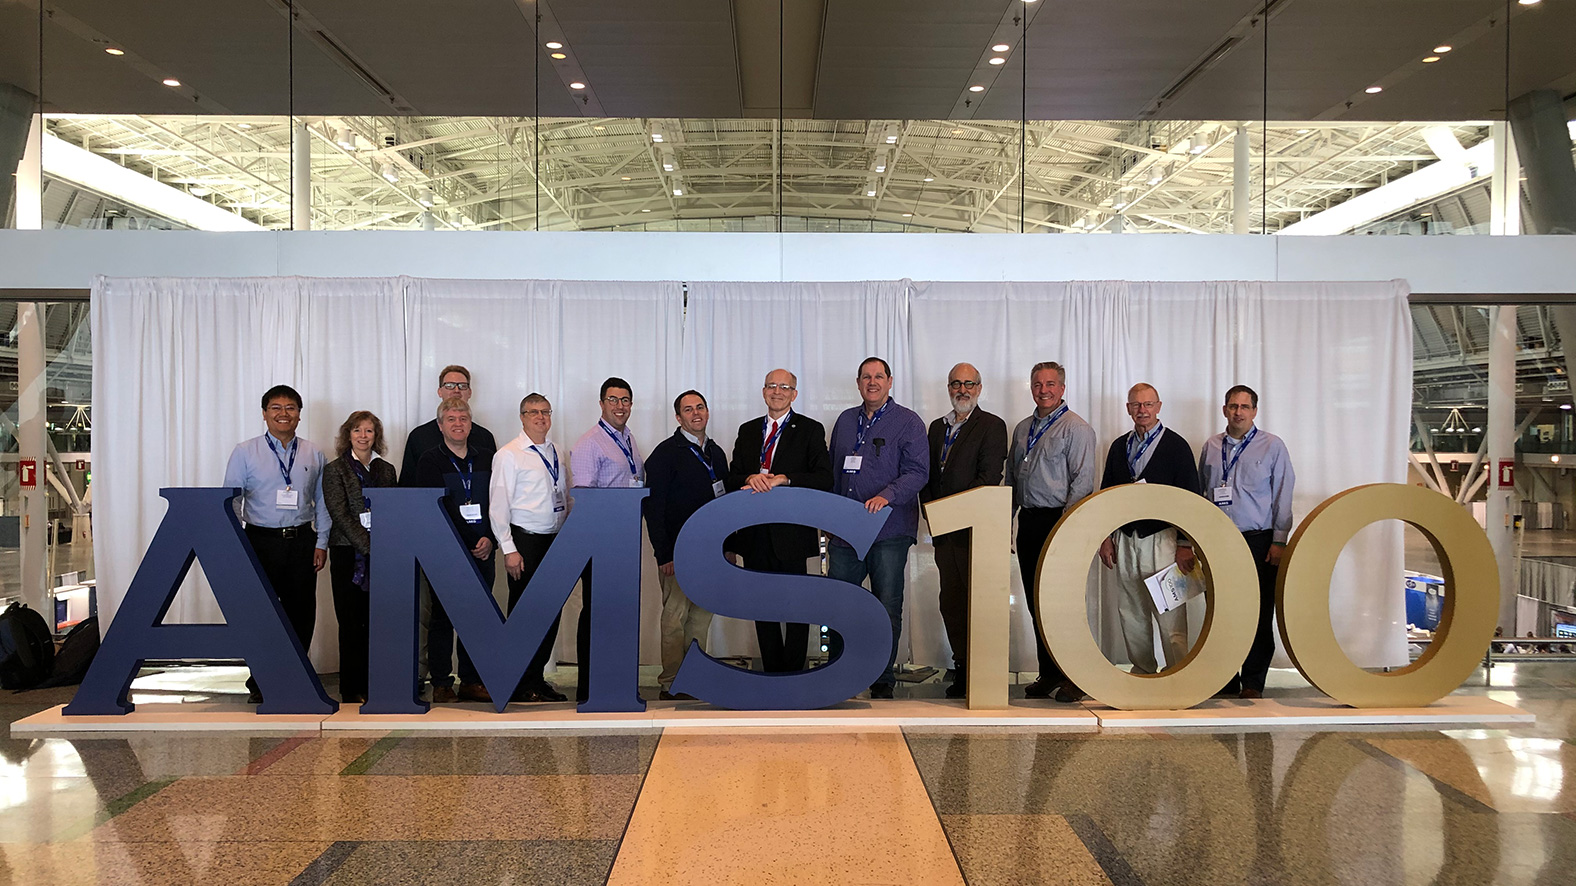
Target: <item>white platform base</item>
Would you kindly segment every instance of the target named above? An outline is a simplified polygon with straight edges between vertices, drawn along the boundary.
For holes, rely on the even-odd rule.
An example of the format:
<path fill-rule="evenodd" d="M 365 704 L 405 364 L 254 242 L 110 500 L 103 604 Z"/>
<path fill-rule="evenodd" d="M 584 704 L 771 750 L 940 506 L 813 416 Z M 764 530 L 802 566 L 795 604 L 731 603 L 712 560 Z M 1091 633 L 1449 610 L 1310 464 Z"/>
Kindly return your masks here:
<path fill-rule="evenodd" d="M 1357 726 L 1492 726 L 1533 723 L 1535 718 L 1533 714 L 1490 699 L 1471 696 L 1448 696 L 1425 708 L 1351 708 L 1324 697 L 1243 700 L 1229 699 L 1211 699 L 1191 709 L 1175 711 L 1122 711 L 1093 703 L 1084 706 L 1098 717 L 1103 730 L 1192 727 L 1205 728 L 1233 727 L 1323 729 Z"/>
<path fill-rule="evenodd" d="M 131 714 L 120 716 L 66 717 L 60 705 L 11 724 L 11 735 L 26 736 L 96 733 L 201 732 L 279 733 L 413 730 L 452 733 L 515 732 L 546 729 L 599 731 L 680 727 L 731 728 L 772 727 L 864 728 L 881 727 L 1025 727 L 1050 731 L 1093 732 L 1103 730 L 1166 728 L 1259 728 L 1329 729 L 1356 726 L 1499 726 L 1534 722 L 1533 714 L 1487 698 L 1450 696 L 1424 709 L 1353 709 L 1322 698 L 1263 699 L 1250 701 L 1217 699 L 1183 711 L 1120 711 L 1092 703 L 1075 706 L 1019 701 L 1005 710 L 970 711 L 961 700 L 915 699 L 874 702 L 855 700 L 824 710 L 745 712 L 718 709 L 701 702 L 649 702 L 644 713 L 580 714 L 571 703 L 510 705 L 502 715 L 481 704 L 436 705 L 425 715 L 362 715 L 357 706 L 346 706 L 333 715 L 257 715 L 252 706 L 220 703 L 142 704 Z"/>

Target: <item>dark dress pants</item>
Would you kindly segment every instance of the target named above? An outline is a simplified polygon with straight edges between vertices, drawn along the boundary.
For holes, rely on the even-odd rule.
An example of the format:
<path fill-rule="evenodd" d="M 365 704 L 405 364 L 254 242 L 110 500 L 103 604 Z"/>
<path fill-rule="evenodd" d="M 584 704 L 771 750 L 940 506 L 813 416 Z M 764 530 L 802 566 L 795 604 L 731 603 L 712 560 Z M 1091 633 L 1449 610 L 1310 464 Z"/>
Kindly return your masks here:
<path fill-rule="evenodd" d="M 755 627 L 760 649 L 763 670 L 768 673 L 790 673 L 804 670 L 807 663 L 809 624 L 756 621 Z M 781 558 L 769 543 L 762 543 L 762 550 L 758 555 L 758 563 L 744 563 L 747 568 L 758 571 L 787 574 L 806 574 L 806 557 Z"/>
<path fill-rule="evenodd" d="M 301 524 L 291 538 L 283 538 L 266 528 L 247 526 L 246 533 L 261 566 L 304 652 L 309 651 L 315 627 L 317 578 L 314 562 L 316 535 L 311 524 Z M 249 676 L 246 685 L 250 691 L 257 691 L 257 683 Z"/>
<path fill-rule="evenodd" d="M 588 699 L 591 637 L 590 618 L 592 594 L 592 563 L 588 561 L 581 575 L 582 605 L 577 624 L 576 639 L 577 673 L 576 702 L 584 702 Z"/>
<path fill-rule="evenodd" d="M 934 536 L 933 542 L 939 582 L 939 607 L 945 630 L 952 652 L 956 682 L 964 682 L 967 664 L 968 620 L 971 536 L 967 530 Z"/>
<path fill-rule="evenodd" d="M 1067 677 L 1056 664 L 1043 639 L 1038 601 L 1037 574 L 1039 559 L 1044 544 L 1062 515 L 1063 508 L 1024 508 L 1018 510 L 1018 531 L 1016 542 L 1018 560 L 1032 618 L 1041 680 L 1046 680 L 1054 684 L 1064 682 Z"/>
<path fill-rule="evenodd" d="M 1243 532 L 1257 570 L 1260 604 L 1258 624 L 1253 644 L 1241 670 L 1240 679 L 1241 688 L 1256 690 L 1262 692 L 1275 648 L 1273 626 L 1276 601 L 1275 590 L 1278 568 L 1265 561 L 1274 538 L 1271 530 Z"/>
<path fill-rule="evenodd" d="M 352 581 L 355 569 L 356 550 L 350 545 L 332 545 L 329 550 L 329 568 L 337 621 L 340 652 L 340 695 L 342 699 L 354 695 L 365 696 L 368 690 L 369 618 L 369 594 Z"/>
<path fill-rule="evenodd" d="M 435 590 L 431 596 L 427 641 L 428 663 L 432 687 L 450 686 L 452 681 L 451 670 L 456 645 L 458 645 L 458 676 L 461 684 L 481 684 L 481 679 L 462 642 L 458 642 L 452 622 L 443 606 L 438 594 Z M 476 561 L 490 596 L 496 573 L 496 549 L 484 560 Z"/>
<path fill-rule="evenodd" d="M 507 576 L 509 609 L 511 615 L 544 558 L 557 533 L 547 534 L 529 533 L 517 526 L 511 526 L 512 539 L 517 551 L 525 562 L 521 577 Z M 518 697 L 522 691 L 546 683 L 543 673 L 557 639 L 561 618 L 556 616 L 530 662 L 515 692 Z"/>

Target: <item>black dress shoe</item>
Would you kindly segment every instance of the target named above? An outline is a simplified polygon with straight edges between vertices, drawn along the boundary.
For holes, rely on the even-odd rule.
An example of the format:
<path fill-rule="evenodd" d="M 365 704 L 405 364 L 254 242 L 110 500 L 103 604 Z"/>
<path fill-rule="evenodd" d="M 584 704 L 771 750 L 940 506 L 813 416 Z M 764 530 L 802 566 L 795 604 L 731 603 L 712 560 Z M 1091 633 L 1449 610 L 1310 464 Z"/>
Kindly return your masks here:
<path fill-rule="evenodd" d="M 892 699 L 894 696 L 894 688 L 893 684 L 878 683 L 870 686 L 870 697 L 873 699 Z"/>
<path fill-rule="evenodd" d="M 364 704 L 367 699 L 365 693 L 347 693 L 342 695 L 342 702 L 346 704 Z"/>
<path fill-rule="evenodd" d="M 566 695 L 544 681 L 530 687 L 534 701 L 547 702 L 564 702 L 569 699 Z"/>
<path fill-rule="evenodd" d="M 1040 678 L 1025 687 L 1024 693 L 1026 698 L 1033 698 L 1038 699 L 1051 697 L 1058 685 L 1045 678 Z"/>
<path fill-rule="evenodd" d="M 696 697 L 687 693 L 673 693 L 667 690 L 661 690 L 659 693 L 659 700 L 680 701 L 696 701 Z"/>
<path fill-rule="evenodd" d="M 948 685 L 945 692 L 945 697 L 949 699 L 962 699 L 966 697 L 966 686 L 963 681 L 959 680 Z"/>
<path fill-rule="evenodd" d="M 260 704 L 263 699 L 259 689 L 252 689 L 248 691 L 247 704 Z"/>
<path fill-rule="evenodd" d="M 1070 683 L 1063 683 L 1056 688 L 1050 697 L 1057 702 L 1067 704 L 1073 704 L 1082 701 L 1085 697 L 1085 693 L 1076 686 Z"/>

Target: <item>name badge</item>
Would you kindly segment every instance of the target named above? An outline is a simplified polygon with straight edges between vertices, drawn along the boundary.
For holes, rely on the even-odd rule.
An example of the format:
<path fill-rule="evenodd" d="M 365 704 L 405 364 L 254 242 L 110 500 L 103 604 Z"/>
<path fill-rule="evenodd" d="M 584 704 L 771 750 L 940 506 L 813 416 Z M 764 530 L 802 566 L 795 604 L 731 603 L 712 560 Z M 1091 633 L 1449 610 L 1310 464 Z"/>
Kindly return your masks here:
<path fill-rule="evenodd" d="M 364 511 L 359 514 L 360 522 L 363 528 L 370 529 L 371 525 L 371 516 L 370 511 Z"/>
<path fill-rule="evenodd" d="M 632 488 L 642 488 L 644 483 L 638 478 L 633 476 L 629 479 L 628 486 Z"/>
<path fill-rule="evenodd" d="M 276 494 L 276 507 L 280 509 L 297 510 L 298 506 L 299 492 L 291 488 L 278 490 Z"/>
<path fill-rule="evenodd" d="M 476 524 L 482 521 L 481 506 L 476 503 L 468 503 L 460 505 L 459 510 L 462 517 L 467 523 Z"/>
<path fill-rule="evenodd" d="M 563 491 L 555 487 L 552 493 L 552 499 L 553 511 L 556 513 L 563 512 L 566 508 Z"/>
<path fill-rule="evenodd" d="M 843 467 L 844 473 L 857 473 L 861 469 L 862 463 L 862 456 L 856 455 L 849 455 L 845 457 Z"/>
<path fill-rule="evenodd" d="M 1233 490 L 1227 486 L 1217 486 L 1212 489 L 1212 499 L 1215 504 L 1222 507 L 1228 506 L 1233 503 Z"/>
<path fill-rule="evenodd" d="M 725 493 L 724 482 L 721 480 L 717 480 L 712 483 L 712 487 L 714 495 L 714 498 L 720 497 Z"/>

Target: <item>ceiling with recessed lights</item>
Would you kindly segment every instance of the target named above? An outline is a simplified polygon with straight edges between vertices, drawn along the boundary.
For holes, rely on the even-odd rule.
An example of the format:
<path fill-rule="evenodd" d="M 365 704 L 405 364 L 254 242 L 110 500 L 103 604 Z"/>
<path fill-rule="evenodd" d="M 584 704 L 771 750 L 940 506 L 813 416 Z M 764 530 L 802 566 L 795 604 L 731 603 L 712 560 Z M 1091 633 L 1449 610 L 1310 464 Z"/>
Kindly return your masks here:
<path fill-rule="evenodd" d="M 417 0 L 296 0 L 293 29 L 287 0 L 158 0 L 44 0 L 48 14 L 40 29 L 37 0 L 3 0 L 0 4 L 0 79 L 42 94 L 48 111 L 104 114 L 246 114 L 724 118 L 766 116 L 816 119 L 1129 120 L 1139 119 L 1426 120 L 1490 119 L 1502 114 L 1504 99 L 1538 87 L 1576 92 L 1576 3 L 1560 0 L 1508 5 L 1502 0 L 786 0 L 481 0 L 439 4 Z M 1452 46 L 1437 62 L 1424 62 L 1438 45 Z"/>

